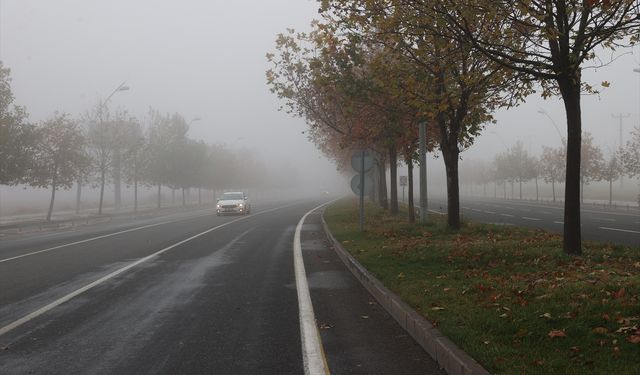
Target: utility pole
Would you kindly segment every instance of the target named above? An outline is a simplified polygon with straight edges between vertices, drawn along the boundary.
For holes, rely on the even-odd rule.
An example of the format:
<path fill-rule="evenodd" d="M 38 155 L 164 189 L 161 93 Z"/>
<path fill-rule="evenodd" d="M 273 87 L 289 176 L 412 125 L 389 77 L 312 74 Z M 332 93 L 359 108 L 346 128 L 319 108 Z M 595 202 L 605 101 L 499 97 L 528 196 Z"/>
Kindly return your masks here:
<path fill-rule="evenodd" d="M 625 115 L 621 113 L 617 115 L 612 114 L 612 118 L 617 118 L 619 121 L 619 149 L 622 149 L 623 145 L 623 119 L 628 118 L 632 115 L 628 114 Z M 623 177 L 621 174 L 620 179 L 620 188 L 623 188 Z"/>

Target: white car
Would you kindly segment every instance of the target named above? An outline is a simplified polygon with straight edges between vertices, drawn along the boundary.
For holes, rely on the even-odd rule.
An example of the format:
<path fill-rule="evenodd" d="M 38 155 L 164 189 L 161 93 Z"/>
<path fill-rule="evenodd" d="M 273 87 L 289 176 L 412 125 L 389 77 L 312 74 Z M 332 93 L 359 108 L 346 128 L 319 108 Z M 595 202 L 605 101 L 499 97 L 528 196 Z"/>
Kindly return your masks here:
<path fill-rule="evenodd" d="M 251 208 L 250 202 L 247 196 L 242 192 L 226 192 L 217 200 L 216 211 L 217 216 L 224 214 L 243 214 L 247 215 L 250 214 Z"/>

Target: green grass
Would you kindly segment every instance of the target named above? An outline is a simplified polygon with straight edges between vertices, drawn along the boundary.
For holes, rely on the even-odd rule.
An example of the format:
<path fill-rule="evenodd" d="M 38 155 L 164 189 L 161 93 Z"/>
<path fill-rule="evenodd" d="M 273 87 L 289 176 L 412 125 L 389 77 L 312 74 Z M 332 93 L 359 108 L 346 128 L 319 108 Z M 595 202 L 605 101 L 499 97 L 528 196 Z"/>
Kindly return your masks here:
<path fill-rule="evenodd" d="M 561 252 L 561 236 L 546 231 L 465 222 L 459 232 L 449 231 L 442 217 L 433 217 L 428 225 L 411 224 L 402 217 L 392 217 L 374 205 L 366 206 L 366 231 L 359 233 L 356 201 L 344 200 L 328 208 L 324 215 L 332 232 L 345 248 L 380 280 L 492 373 L 501 374 L 640 374 L 640 343 L 633 343 L 640 339 L 640 248 L 586 242 L 582 257 L 569 257 Z M 552 338 L 553 332 L 565 336 Z"/>

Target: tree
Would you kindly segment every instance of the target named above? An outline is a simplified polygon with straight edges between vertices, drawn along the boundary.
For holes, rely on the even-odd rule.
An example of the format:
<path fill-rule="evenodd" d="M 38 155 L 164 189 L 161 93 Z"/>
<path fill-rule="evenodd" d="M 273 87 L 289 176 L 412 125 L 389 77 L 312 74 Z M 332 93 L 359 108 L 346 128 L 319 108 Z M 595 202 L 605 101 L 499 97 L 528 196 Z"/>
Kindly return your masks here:
<path fill-rule="evenodd" d="M 129 128 L 126 134 L 125 148 L 122 155 L 123 161 L 123 169 L 125 182 L 129 185 L 133 185 L 134 189 L 134 212 L 138 211 L 138 186 L 142 179 L 143 172 L 149 162 L 144 158 L 147 154 L 145 152 L 148 146 L 148 140 L 145 136 L 145 133 L 140 122 L 133 117 L 129 123 Z"/>
<path fill-rule="evenodd" d="M 640 176 L 640 126 L 636 126 L 631 133 L 631 139 L 628 140 L 623 148 L 620 152 L 620 156 L 622 164 L 624 167 L 624 171 L 629 177 Z"/>
<path fill-rule="evenodd" d="M 594 144 L 593 139 L 590 133 L 585 133 L 582 139 L 581 154 L 580 174 L 581 190 L 580 201 L 583 202 L 584 192 L 584 186 L 590 184 L 588 182 L 600 180 L 602 175 L 602 172 L 605 168 L 605 163 L 600 148 Z"/>
<path fill-rule="evenodd" d="M 623 166 L 620 162 L 619 153 L 612 153 L 609 157 L 603 164 L 603 169 L 601 172 L 601 178 L 607 181 L 609 185 L 609 205 L 612 205 L 613 197 L 613 182 L 619 178 L 623 175 Z"/>
<path fill-rule="evenodd" d="M 178 151 L 178 145 L 186 141 L 186 134 L 188 130 L 188 125 L 182 116 L 176 113 L 172 115 L 164 115 L 154 109 L 150 109 L 149 114 L 150 120 L 149 137 L 148 146 L 145 150 L 145 158 L 147 162 L 147 167 L 144 172 L 144 179 L 157 187 L 157 207 L 161 208 L 161 189 L 162 185 L 176 186 L 178 182 L 178 175 L 174 161 Z"/>
<path fill-rule="evenodd" d="M 453 229 L 460 228 L 460 209 L 458 164 L 461 152 L 470 146 L 486 124 L 492 121 L 492 114 L 495 109 L 516 104 L 520 97 L 503 95 L 504 88 L 519 84 L 526 93 L 528 83 L 513 81 L 513 76 L 498 64 L 456 39 L 444 38 L 439 32 L 444 20 L 432 9 L 436 1 L 404 1 L 396 2 L 357 0 L 322 1 L 324 14 L 337 20 L 344 25 L 342 31 L 353 33 L 355 38 L 363 38 L 369 43 L 400 51 L 407 65 L 411 67 L 410 74 L 406 75 L 406 90 L 414 95 L 411 104 L 417 107 L 423 121 L 433 122 L 438 131 L 438 145 L 443 156 L 447 178 L 448 226 Z"/>
<path fill-rule="evenodd" d="M 620 158 L 624 171 L 629 177 L 640 176 L 640 126 L 636 126 L 631 133 L 631 137 L 620 152 Z M 640 205 L 640 193 L 639 191 L 637 198 L 639 207 Z"/>
<path fill-rule="evenodd" d="M 558 148 L 554 148 L 543 146 L 543 150 L 540 161 L 540 173 L 546 183 L 552 183 L 552 190 L 553 202 L 556 202 L 556 192 L 555 188 L 557 182 L 563 182 L 565 174 L 565 147 Z"/>
<path fill-rule="evenodd" d="M 11 81 L 9 68 L 4 68 L 0 60 L 0 184 L 10 185 L 25 182 L 26 174 L 31 167 L 32 159 L 35 150 L 35 134 L 33 126 L 27 123 L 27 114 L 25 108 L 17 105 L 13 104 L 14 98 L 10 85 Z"/>
<path fill-rule="evenodd" d="M 54 204 L 56 189 L 61 188 L 69 189 L 78 177 L 78 171 L 83 170 L 89 162 L 84 148 L 85 140 L 77 123 L 69 118 L 67 114 L 56 114 L 37 128 L 37 150 L 34 162 L 34 167 L 28 181 L 31 186 L 44 188 L 51 187 L 51 198 L 46 219 L 50 222 Z"/>
<path fill-rule="evenodd" d="M 543 89 L 542 96 L 547 97 L 559 93 L 564 101 L 567 123 L 567 146 L 563 249 L 567 254 L 581 255 L 580 193 L 581 139 L 582 134 L 581 111 L 581 93 L 594 92 L 593 88 L 582 81 L 582 71 L 587 61 L 600 61 L 595 52 L 601 47 L 610 49 L 636 43 L 640 37 L 640 2 L 633 0 L 574 0 L 552 1 L 512 0 L 440 0 L 434 9 L 448 21 L 447 33 L 452 37 L 468 44 L 502 66 L 525 75 L 531 80 L 539 81 Z"/>

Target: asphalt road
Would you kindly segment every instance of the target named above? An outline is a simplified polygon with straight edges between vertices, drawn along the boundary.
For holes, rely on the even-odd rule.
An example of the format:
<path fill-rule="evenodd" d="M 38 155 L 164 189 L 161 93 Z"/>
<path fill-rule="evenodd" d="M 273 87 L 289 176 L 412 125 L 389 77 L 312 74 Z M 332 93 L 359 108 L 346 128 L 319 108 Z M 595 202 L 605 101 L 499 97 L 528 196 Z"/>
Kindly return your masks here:
<path fill-rule="evenodd" d="M 310 316 L 312 328 L 319 327 L 320 353 L 310 353 L 302 343 L 301 330 L 305 319 L 294 267 L 293 246 L 297 224 L 304 215 L 323 201 L 317 200 L 278 205 L 272 204 L 254 205 L 253 215 L 216 217 L 213 212 L 203 211 L 79 228 L 51 233 L 16 236 L 0 239 L 0 374 L 303 374 L 308 358 L 322 354 L 333 373 L 372 374 L 404 373 L 409 374 L 440 373 L 433 361 L 358 284 L 331 251 L 320 229 L 318 212 L 311 213 L 300 228 L 301 250 L 311 302 L 317 313 Z"/>
<path fill-rule="evenodd" d="M 539 228 L 562 233 L 564 221 L 562 205 L 539 202 L 462 197 L 461 202 L 461 210 L 463 217 L 480 222 Z M 581 210 L 582 232 L 583 239 L 605 242 L 619 243 L 634 246 L 640 246 L 640 211 L 621 208 L 596 207 L 591 205 L 584 205 Z M 434 198 L 428 202 L 430 210 L 441 213 L 446 212 L 446 200 L 442 198 Z"/>

